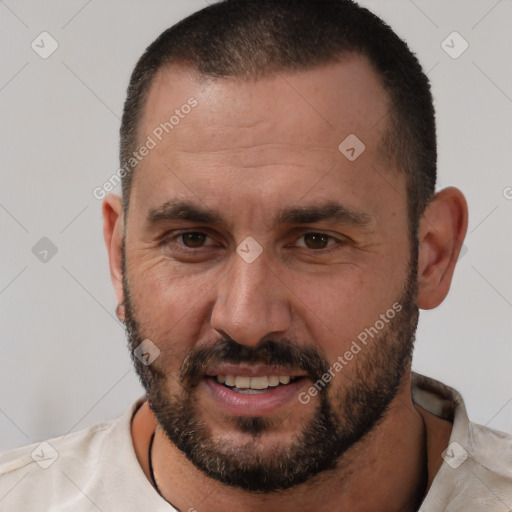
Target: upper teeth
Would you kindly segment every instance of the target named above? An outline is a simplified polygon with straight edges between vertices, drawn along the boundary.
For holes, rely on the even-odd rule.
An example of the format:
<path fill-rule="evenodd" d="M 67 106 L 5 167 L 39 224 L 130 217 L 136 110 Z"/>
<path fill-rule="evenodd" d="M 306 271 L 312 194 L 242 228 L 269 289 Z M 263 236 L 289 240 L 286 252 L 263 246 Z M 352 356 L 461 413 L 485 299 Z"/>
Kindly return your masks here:
<path fill-rule="evenodd" d="M 226 375 L 217 375 L 217 382 L 242 389 L 252 389 L 259 390 L 277 386 L 280 384 L 286 385 L 290 382 L 291 378 L 290 376 L 279 376 L 275 375 L 254 377 Z"/>

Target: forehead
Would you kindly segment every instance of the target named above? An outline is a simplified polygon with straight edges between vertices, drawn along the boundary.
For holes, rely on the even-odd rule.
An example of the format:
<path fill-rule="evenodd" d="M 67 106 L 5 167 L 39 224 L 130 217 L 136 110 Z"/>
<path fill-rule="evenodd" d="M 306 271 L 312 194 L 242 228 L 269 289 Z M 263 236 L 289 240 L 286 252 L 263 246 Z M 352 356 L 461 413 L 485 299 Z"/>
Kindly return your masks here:
<path fill-rule="evenodd" d="M 329 189 L 329 182 L 343 182 L 347 188 L 367 187 L 368 191 L 377 191 L 382 179 L 371 181 L 372 168 L 380 163 L 382 135 L 387 125 L 388 97 L 370 63 L 361 55 L 347 54 L 338 62 L 306 71 L 277 73 L 259 79 L 239 78 L 222 78 L 210 79 L 200 76 L 192 68 L 173 65 L 159 71 L 150 87 L 138 133 L 139 145 L 152 139 L 154 146 L 138 165 L 134 178 L 132 196 L 145 202 L 163 203 L 171 192 L 183 195 L 197 195 L 204 200 L 214 188 L 220 194 L 234 192 L 233 186 L 219 192 L 219 183 L 237 182 L 236 193 L 249 196 L 265 188 L 267 200 L 277 199 L 284 187 L 303 186 L 303 191 L 322 176 L 324 189 Z M 358 160 L 351 161 L 339 149 L 353 145 L 358 153 L 364 148 Z M 273 186 L 278 192 L 272 196 Z"/>
<path fill-rule="evenodd" d="M 274 142 L 302 143 L 323 141 L 325 146 L 330 148 L 344 136 L 353 133 L 372 144 L 387 123 L 381 123 L 388 110 L 388 99 L 370 62 L 360 54 L 344 54 L 338 62 L 299 72 L 277 72 L 259 79 L 238 77 L 219 78 L 215 79 L 199 76 L 192 68 L 174 65 L 161 69 L 154 78 L 147 97 L 139 133 L 143 137 L 165 122 L 191 98 L 196 100 L 199 108 L 194 111 L 194 118 L 200 116 L 207 124 L 191 127 L 195 131 L 190 134 L 189 123 L 183 123 L 179 130 L 174 129 L 165 140 L 177 149 L 205 149 L 205 142 L 211 150 L 224 143 L 223 135 L 234 130 L 239 139 L 272 136 L 264 129 L 270 126 L 279 131 L 280 139 Z M 211 127 L 219 128 L 212 133 Z M 326 132 L 331 135 L 326 139 Z"/>

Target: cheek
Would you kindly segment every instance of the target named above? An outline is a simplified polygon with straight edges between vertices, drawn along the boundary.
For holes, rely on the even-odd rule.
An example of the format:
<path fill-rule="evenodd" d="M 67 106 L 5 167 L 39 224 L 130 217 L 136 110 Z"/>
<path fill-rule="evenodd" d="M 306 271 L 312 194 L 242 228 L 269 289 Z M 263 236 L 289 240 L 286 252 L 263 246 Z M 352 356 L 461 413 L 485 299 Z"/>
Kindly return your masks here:
<path fill-rule="evenodd" d="M 208 285 L 209 281 L 203 273 L 188 273 L 183 276 L 179 269 L 162 258 L 155 258 L 150 260 L 134 262 L 129 272 L 129 283 L 137 321 L 144 336 L 150 339 L 157 344 L 166 360 L 182 362 L 185 355 L 194 345 L 198 338 L 205 312 L 208 307 Z"/>
<path fill-rule="evenodd" d="M 359 267 L 348 267 L 343 271 L 322 279 L 311 279 L 296 282 L 294 292 L 300 300 L 296 300 L 297 313 L 302 319 L 312 340 L 326 354 L 329 364 L 334 363 L 338 356 L 342 356 L 365 329 L 372 327 L 390 309 L 400 296 L 405 282 L 406 270 L 396 271 L 396 267 L 389 275 L 388 270 L 374 265 L 367 265 Z"/>

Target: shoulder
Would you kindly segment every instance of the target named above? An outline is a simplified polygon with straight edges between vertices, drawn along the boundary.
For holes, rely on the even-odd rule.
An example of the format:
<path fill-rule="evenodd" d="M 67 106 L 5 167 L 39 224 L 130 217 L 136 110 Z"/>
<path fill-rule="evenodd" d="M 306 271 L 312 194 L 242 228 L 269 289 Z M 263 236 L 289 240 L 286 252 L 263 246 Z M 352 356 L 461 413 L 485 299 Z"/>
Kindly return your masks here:
<path fill-rule="evenodd" d="M 11 450 L 0 455 L 0 497 L 7 510 L 17 511 L 26 510 L 60 510 L 54 507 L 56 503 L 64 503 L 76 493 L 74 482 L 79 482 L 82 475 L 93 474 L 106 437 L 115 422 L 108 422 L 95 425 L 71 434 L 50 439 Z M 77 503 L 82 510 L 83 503 Z M 90 510 L 86 506 L 83 510 Z"/>
<path fill-rule="evenodd" d="M 88 427 L 76 432 L 13 449 L 0 454 L 0 476 L 24 469 L 27 470 L 37 467 L 45 469 L 52 465 L 59 458 L 60 454 L 72 452 L 78 456 L 87 458 L 90 453 L 95 450 L 97 443 L 103 439 L 103 434 L 111 428 L 115 421 L 101 423 Z"/>
<path fill-rule="evenodd" d="M 449 511 L 480 512 L 504 512 L 509 510 L 512 503 L 512 436 L 469 421 L 467 425 L 467 436 L 461 435 L 452 435 L 450 442 L 443 454 L 444 462 L 435 479 L 433 485 L 422 510 L 426 512 Z"/>
<path fill-rule="evenodd" d="M 29 510 L 34 511 L 53 511 L 75 510 L 86 511 L 99 509 L 105 512 L 110 510 L 104 490 L 101 466 L 105 464 L 112 445 L 120 442 L 119 437 L 128 444 L 130 419 L 137 401 L 120 417 L 110 421 L 99 423 L 76 432 L 17 448 L 0 454 L 0 498 L 2 507 L 13 512 Z"/>
<path fill-rule="evenodd" d="M 512 435 L 477 424 L 469 420 L 463 398 L 456 390 L 432 379 L 416 374 L 413 379 L 413 394 L 420 404 L 439 417 L 452 423 L 452 430 L 448 444 L 442 454 L 443 462 L 436 476 L 420 510 L 427 512 L 455 511 L 476 512 L 496 512 L 509 510 L 512 503 Z"/>
<path fill-rule="evenodd" d="M 489 472 L 496 481 L 502 481 L 507 484 L 512 496 L 512 435 L 504 432 L 498 431 L 469 421 L 469 439 L 468 456 L 485 471 Z"/>

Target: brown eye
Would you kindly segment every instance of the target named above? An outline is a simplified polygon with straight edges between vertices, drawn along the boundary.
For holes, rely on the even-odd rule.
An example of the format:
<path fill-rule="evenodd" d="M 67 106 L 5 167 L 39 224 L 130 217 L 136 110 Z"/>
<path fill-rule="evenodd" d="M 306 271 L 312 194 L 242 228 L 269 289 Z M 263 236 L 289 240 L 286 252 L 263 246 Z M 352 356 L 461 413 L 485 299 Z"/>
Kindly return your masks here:
<path fill-rule="evenodd" d="M 208 236 L 206 234 L 199 232 L 191 232 L 187 233 L 183 233 L 180 237 L 182 238 L 183 243 L 186 247 L 193 248 L 198 248 L 203 246 Z"/>
<path fill-rule="evenodd" d="M 331 237 L 325 234 L 319 233 L 308 233 L 304 235 L 304 242 L 306 246 L 311 249 L 323 249 L 327 247 Z"/>

